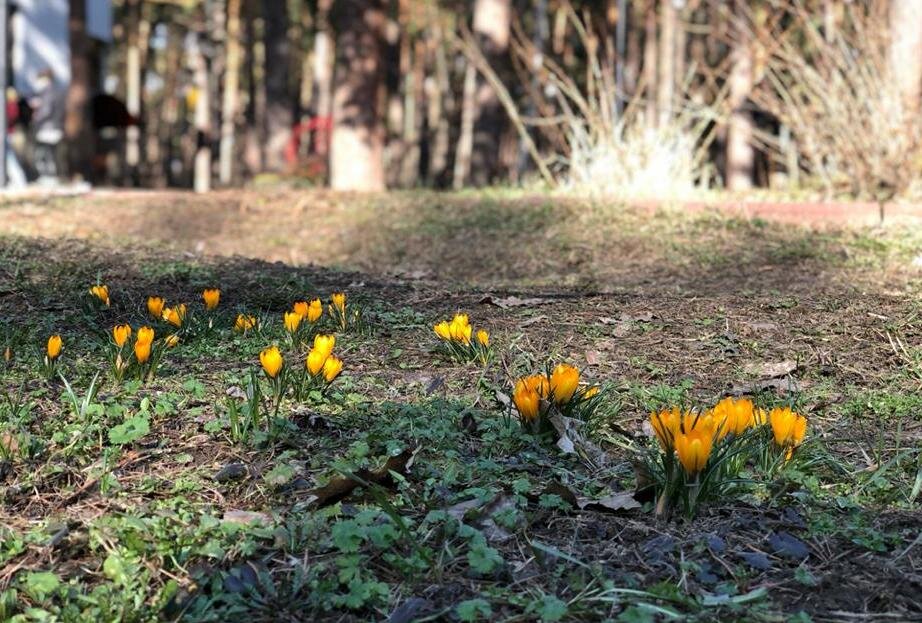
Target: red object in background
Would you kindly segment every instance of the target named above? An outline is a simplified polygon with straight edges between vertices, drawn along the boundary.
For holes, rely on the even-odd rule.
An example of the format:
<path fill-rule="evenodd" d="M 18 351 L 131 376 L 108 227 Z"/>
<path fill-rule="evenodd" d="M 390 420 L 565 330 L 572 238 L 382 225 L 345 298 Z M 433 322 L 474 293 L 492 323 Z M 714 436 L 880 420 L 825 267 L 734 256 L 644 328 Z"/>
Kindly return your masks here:
<path fill-rule="evenodd" d="M 322 155 L 327 154 L 328 144 L 328 136 L 332 129 L 332 118 L 329 116 L 319 116 L 310 118 L 308 121 L 296 124 L 292 129 L 291 137 L 285 147 L 284 155 L 286 162 L 290 165 L 295 165 L 298 160 L 298 155 L 303 134 L 310 132 L 315 132 L 314 149 L 315 153 Z"/>
<path fill-rule="evenodd" d="M 18 101 L 13 100 L 13 101 L 7 100 L 6 105 L 7 133 L 12 133 L 19 118 L 20 109 Z"/>

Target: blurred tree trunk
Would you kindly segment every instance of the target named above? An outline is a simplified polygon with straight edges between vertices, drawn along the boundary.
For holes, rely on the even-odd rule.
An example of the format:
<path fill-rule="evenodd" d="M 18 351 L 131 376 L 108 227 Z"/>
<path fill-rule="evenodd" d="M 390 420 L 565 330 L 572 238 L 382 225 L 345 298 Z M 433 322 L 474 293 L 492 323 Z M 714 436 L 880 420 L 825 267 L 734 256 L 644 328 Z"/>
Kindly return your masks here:
<path fill-rule="evenodd" d="M 386 182 L 388 186 L 399 185 L 402 163 L 406 149 L 402 132 L 404 121 L 404 90 L 409 63 L 409 36 L 405 21 L 408 17 L 407 0 L 396 0 L 396 21 L 389 20 L 385 32 L 386 42 L 383 61 L 384 69 L 384 90 L 386 94 L 385 113 L 385 126 L 386 130 L 385 151 Z M 391 2 L 392 11 L 395 3 Z"/>
<path fill-rule="evenodd" d="M 685 85 L 685 76 L 687 64 L 688 33 L 687 24 L 690 17 L 690 11 L 688 2 L 676 11 L 676 20 L 673 51 L 674 52 L 673 83 L 676 90 L 673 99 L 673 108 L 680 107 L 686 95 L 682 90 Z"/>
<path fill-rule="evenodd" d="M 454 165 L 452 187 L 456 190 L 463 188 L 470 173 L 473 144 L 473 134 L 474 120 L 476 113 L 476 70 L 473 63 L 468 60 L 466 66 L 462 91 L 461 118 L 459 134 L 456 149 Z"/>
<path fill-rule="evenodd" d="M 94 139 L 90 125 L 91 117 L 90 102 L 93 93 L 91 47 L 91 43 L 86 31 L 86 21 L 85 0 L 69 0 L 69 14 L 70 58 L 71 79 L 66 98 L 64 133 L 66 142 L 68 171 L 70 175 L 78 175 L 86 179 L 90 178 L 92 160 L 94 153 Z"/>
<path fill-rule="evenodd" d="M 382 117 L 383 66 L 381 61 L 384 50 L 385 0 L 341 0 L 336 2 L 331 15 L 336 35 L 336 77 L 333 104 L 333 129 L 331 155 L 331 187 L 335 190 L 377 191 L 385 189 L 384 152 L 385 130 Z"/>
<path fill-rule="evenodd" d="M 626 21 L 626 56 L 624 60 L 624 84 L 625 92 L 623 96 L 625 104 L 630 102 L 637 92 L 637 85 L 641 74 L 642 60 L 642 48 L 643 30 L 637 22 L 641 12 L 629 8 L 634 5 L 628 5 L 624 17 Z"/>
<path fill-rule="evenodd" d="M 292 99 L 288 81 L 290 60 L 289 19 L 287 2 L 283 0 L 262 0 L 262 9 L 264 25 L 265 72 L 266 122 L 266 169 L 279 173 L 285 169 L 284 150 L 290 136 L 293 123 L 293 112 Z"/>
<path fill-rule="evenodd" d="M 661 0 L 660 5 L 660 21 L 658 66 L 656 95 L 657 107 L 657 124 L 662 127 L 669 123 L 673 115 L 675 100 L 675 69 L 677 18 L 677 13 L 672 0 Z"/>
<path fill-rule="evenodd" d="M 327 155 L 329 151 L 330 137 L 328 128 L 325 124 L 332 118 L 332 84 L 334 61 L 334 46 L 333 35 L 329 23 L 332 0 L 318 0 L 315 23 L 316 27 L 314 42 L 314 63 L 313 70 L 314 92 L 312 98 L 315 104 L 315 115 L 322 120 L 320 125 L 315 132 L 315 152 L 321 155 Z"/>
<path fill-rule="evenodd" d="M 411 187 L 418 182 L 420 158 L 419 142 L 420 122 L 420 92 L 424 59 L 421 55 L 418 38 L 414 41 L 409 0 L 400 0 L 399 24 L 400 28 L 400 50 L 399 59 L 403 102 L 401 107 L 402 111 L 400 142 L 402 147 L 398 180 L 401 187 Z"/>
<path fill-rule="evenodd" d="M 201 193 L 208 192 L 211 188 L 211 109 L 209 87 L 209 73 L 208 62 L 204 49 L 205 29 L 203 23 L 198 23 L 193 44 L 189 47 L 190 61 L 196 95 L 194 109 L 194 123 L 196 138 L 196 142 L 193 169 L 193 185 L 195 192 Z"/>
<path fill-rule="evenodd" d="M 141 139 L 143 146 L 144 176 L 146 184 L 152 187 L 162 187 L 165 181 L 162 175 L 160 166 L 164 157 L 160 139 L 162 132 L 161 128 L 164 122 L 166 91 L 161 89 L 158 95 L 151 93 L 142 101 L 143 105 L 144 131 Z M 162 80 L 166 73 L 165 60 L 163 51 L 164 47 L 156 48 L 150 44 L 155 32 L 167 32 L 167 24 L 164 19 L 165 8 L 148 2 L 145 6 L 147 13 L 145 18 L 148 24 L 147 41 L 145 48 L 142 79 L 142 85 L 148 84 L 148 76 L 153 76 Z"/>
<path fill-rule="evenodd" d="M 258 3 L 254 1 L 247 1 L 244 7 L 245 19 L 246 55 L 248 59 L 246 76 L 247 80 L 248 104 L 246 112 L 246 141 L 244 158 L 249 174 L 255 174 L 265 169 L 266 155 L 266 93 L 263 87 L 265 74 L 265 47 L 263 43 L 264 22 L 261 16 Z"/>
<path fill-rule="evenodd" d="M 745 191 L 752 187 L 755 154 L 752 142 L 753 136 L 753 119 L 747 102 L 753 85 L 753 77 L 751 40 L 748 27 L 744 25 L 746 20 L 746 0 L 734 0 L 735 22 L 737 32 L 732 45 L 728 103 L 731 111 L 727 129 L 726 154 L 726 184 L 728 189 L 734 191 Z"/>
<path fill-rule="evenodd" d="M 127 14 L 126 27 L 127 31 L 126 64 L 126 110 L 139 122 L 126 128 L 125 160 L 128 177 L 132 185 L 139 186 L 141 182 L 139 169 L 141 162 L 141 130 L 140 125 L 142 101 L 142 78 L 150 27 L 147 10 L 146 12 L 141 0 L 128 0 L 125 9 Z"/>
<path fill-rule="evenodd" d="M 427 97 L 428 101 L 427 124 L 431 135 L 428 140 L 430 151 L 428 174 L 431 183 L 438 185 L 447 183 L 446 176 L 449 160 L 451 126 L 449 121 L 455 111 L 451 88 L 449 70 L 442 25 L 437 10 L 431 10 L 430 17 L 431 44 L 434 68 L 434 74 L 427 82 Z"/>
<path fill-rule="evenodd" d="M 657 122 L 657 101 L 656 96 L 657 74 L 657 27 L 656 6 L 657 0 L 649 0 L 646 7 L 644 27 L 644 39 L 642 68 L 645 98 L 645 121 L 650 128 L 655 127 Z"/>
<path fill-rule="evenodd" d="M 890 56 L 891 70 L 899 88 L 907 115 L 920 114 L 922 91 L 922 0 L 891 0 L 889 14 L 891 35 Z"/>
<path fill-rule="evenodd" d="M 162 120 L 160 128 L 162 151 L 162 175 L 167 184 L 171 186 L 177 185 L 178 177 L 173 169 L 173 164 L 176 160 L 175 141 L 179 111 L 179 96 L 178 91 L 183 39 L 183 32 L 176 20 L 167 18 L 167 36 L 165 56 L 164 87 L 163 91 Z"/>
<path fill-rule="evenodd" d="M 241 22 L 240 18 L 241 0 L 228 0 L 227 10 L 226 63 L 224 78 L 222 110 L 221 115 L 221 132 L 219 162 L 219 179 L 221 183 L 226 185 L 231 183 L 233 179 L 233 167 L 235 152 L 235 140 L 236 124 L 239 96 L 239 74 L 242 51 L 241 40 Z"/>
<path fill-rule="evenodd" d="M 504 110 L 495 92 L 485 79 L 475 79 L 477 83 L 474 98 L 473 141 L 471 155 L 470 182 L 477 186 L 483 186 L 493 183 L 500 174 L 500 141 L 507 124 Z M 511 25 L 511 0 L 476 0 L 473 19 L 473 30 L 483 53 L 492 68 L 502 77 L 503 68 L 506 64 Z"/>

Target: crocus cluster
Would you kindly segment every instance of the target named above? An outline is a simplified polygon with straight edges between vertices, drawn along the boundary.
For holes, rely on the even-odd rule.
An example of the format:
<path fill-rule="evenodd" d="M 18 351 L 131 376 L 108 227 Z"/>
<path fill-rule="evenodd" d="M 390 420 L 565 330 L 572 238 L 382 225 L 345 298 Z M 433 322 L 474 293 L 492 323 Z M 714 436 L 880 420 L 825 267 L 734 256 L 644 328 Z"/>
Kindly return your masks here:
<path fill-rule="evenodd" d="M 98 284 L 93 286 L 89 289 L 89 293 L 99 301 L 103 305 L 106 307 L 110 306 L 109 290 L 107 285 L 102 284 Z"/>
<path fill-rule="evenodd" d="M 293 304 L 293 312 L 297 314 L 300 318 L 312 324 L 317 322 L 321 317 L 323 313 L 323 305 L 321 299 L 317 298 L 309 302 L 305 301 L 298 301 Z"/>
<path fill-rule="evenodd" d="M 792 411 L 790 407 L 776 408 L 767 414 L 764 410 L 756 408 L 750 399 L 726 397 L 711 408 L 703 411 L 683 410 L 675 407 L 650 414 L 650 423 L 662 450 L 667 453 L 674 453 L 690 477 L 694 477 L 704 469 L 716 445 L 728 438 L 737 438 L 749 429 L 769 424 L 773 433 L 775 444 L 786 452 L 786 458 L 790 458 L 794 449 L 802 443 L 806 430 L 806 418 Z"/>
<path fill-rule="evenodd" d="M 147 300 L 147 308 L 148 312 L 154 319 L 168 323 L 177 329 L 182 328 L 186 320 L 188 310 L 186 305 L 182 303 L 172 306 L 167 306 L 164 298 L 159 296 L 149 296 Z M 206 309 L 212 310 L 217 307 L 220 296 L 220 290 L 214 289 L 204 290 L 203 297 L 205 303 Z"/>
<path fill-rule="evenodd" d="M 340 292 L 331 294 L 330 302 L 327 308 L 328 312 L 334 323 L 340 330 L 346 331 L 350 325 L 358 325 L 360 322 L 360 312 L 356 309 L 347 312 L 347 304 L 346 293 Z"/>
<path fill-rule="evenodd" d="M 314 339 L 313 346 L 305 361 L 305 368 L 312 378 L 318 379 L 322 377 L 327 384 L 332 383 L 342 370 L 343 364 L 341 359 L 332 354 L 336 340 L 334 335 L 317 335 Z"/>
<path fill-rule="evenodd" d="M 523 424 L 540 425 L 542 419 L 554 409 L 571 416 L 573 410 L 589 402 L 599 391 L 598 386 L 580 386 L 580 371 L 572 365 L 563 363 L 556 366 L 550 374 L 538 374 L 522 377 L 515 382 L 513 393 L 513 402 Z"/>
<path fill-rule="evenodd" d="M 257 328 L 258 326 L 258 320 L 255 316 L 241 313 L 237 315 L 233 328 L 235 332 L 246 333 Z"/>
<path fill-rule="evenodd" d="M 314 341 L 313 346 L 305 361 L 305 368 L 312 378 L 322 378 L 328 383 L 332 383 L 342 370 L 343 364 L 342 360 L 332 354 L 335 343 L 335 335 L 316 335 Z M 263 350 L 260 354 L 260 362 L 265 373 L 271 379 L 277 379 L 284 368 L 284 358 L 279 348 L 273 345 Z"/>
<path fill-rule="evenodd" d="M 309 301 L 299 301 L 294 303 L 291 311 L 283 313 L 283 324 L 292 342 L 293 343 L 306 324 L 310 325 L 311 333 L 316 324 L 321 318 L 323 314 L 323 305 L 320 299 L 319 298 Z"/>
<path fill-rule="evenodd" d="M 458 313 L 450 321 L 444 320 L 434 325 L 433 330 L 442 343 L 455 358 L 463 360 L 477 359 L 485 363 L 490 356 L 490 336 L 486 330 L 480 329 L 475 332 L 471 325 L 467 314 Z"/>

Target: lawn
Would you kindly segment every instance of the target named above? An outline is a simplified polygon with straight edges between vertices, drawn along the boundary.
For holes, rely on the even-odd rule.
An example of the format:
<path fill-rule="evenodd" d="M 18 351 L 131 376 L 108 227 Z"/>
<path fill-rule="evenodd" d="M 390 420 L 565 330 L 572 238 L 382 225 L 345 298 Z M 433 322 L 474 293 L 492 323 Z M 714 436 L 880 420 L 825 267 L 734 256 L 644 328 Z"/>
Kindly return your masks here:
<path fill-rule="evenodd" d="M 0 370 L 0 620 L 31 621 L 435 621 L 751 621 L 912 620 L 922 618 L 922 268 L 922 232 L 910 227 L 817 230 L 668 209 L 651 210 L 509 193 L 408 193 L 350 198 L 314 191 L 264 190 L 196 197 L 181 193 L 123 193 L 0 204 L 0 347 L 10 353 Z M 658 514 L 644 459 L 658 453 L 648 414 L 671 406 L 708 407 L 726 395 L 750 396 L 758 407 L 792 406 L 808 418 L 807 435 L 790 460 L 769 471 L 746 462 L 734 489 L 701 505 L 696 514 Z M 579 367 L 582 379 L 602 390 L 567 449 L 555 443 L 557 435 L 522 426 L 511 401 L 515 379 L 563 362 Z M 189 307 L 178 345 L 154 347 L 162 359 L 154 377 L 139 380 L 132 366 L 119 381 L 111 363 L 113 325 L 152 326 L 159 340 L 178 329 L 149 315 L 146 301 L 152 294 Z M 259 353 L 277 343 L 293 379 L 300 379 L 313 333 L 334 333 L 343 370 L 331 384 L 285 393 L 277 407 Z M 458 312 L 491 333 L 488 361 L 453 359 L 441 346 L 432 326 Z M 295 301 L 329 297 L 345 291 L 349 318 L 345 330 L 327 314 L 292 340 L 282 322 Z M 64 338 L 54 375 L 44 368 L 45 342 L 54 333 Z M 247 414 L 254 384 L 264 395 L 253 426 Z M 106 308 L 87 291 L 98 282 L 108 286 L 111 305 Z M 206 311 L 201 291 L 220 287 L 220 304 Z M 239 313 L 257 318 L 252 330 L 233 331 Z"/>

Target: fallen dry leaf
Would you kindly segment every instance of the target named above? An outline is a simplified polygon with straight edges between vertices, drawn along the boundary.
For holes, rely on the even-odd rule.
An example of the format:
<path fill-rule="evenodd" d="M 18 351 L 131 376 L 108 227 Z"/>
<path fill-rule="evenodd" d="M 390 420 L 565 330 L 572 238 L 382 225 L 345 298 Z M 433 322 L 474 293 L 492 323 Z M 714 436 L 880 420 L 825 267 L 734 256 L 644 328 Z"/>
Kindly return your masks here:
<path fill-rule="evenodd" d="M 785 376 L 793 372 L 797 369 L 797 363 L 792 360 L 786 360 L 779 362 L 753 362 L 745 365 L 743 371 L 748 375 L 764 379 L 771 379 Z"/>
<path fill-rule="evenodd" d="M 535 324 L 541 321 L 549 319 L 544 315 L 537 315 L 539 316 L 534 316 L 525 320 L 519 324 L 519 328 L 526 328 Z"/>
<path fill-rule="evenodd" d="M 761 334 L 777 330 L 780 326 L 773 322 L 744 322 L 743 326 L 747 334 Z"/>
<path fill-rule="evenodd" d="M 774 378 L 757 381 L 737 383 L 732 386 L 730 393 L 739 396 L 748 395 L 772 389 L 779 395 L 798 393 L 810 385 L 810 381 L 800 380 L 791 377 L 785 378 Z"/>
<path fill-rule="evenodd" d="M 10 433 L 6 432 L 0 434 L 0 449 L 3 449 L 6 454 L 14 455 L 18 452 L 19 444 L 17 437 Z"/>
<path fill-rule="evenodd" d="M 639 508 L 643 505 L 637 500 L 632 492 L 622 491 L 596 499 L 584 497 L 577 497 L 577 506 L 582 510 L 615 511 L 629 510 Z"/>
<path fill-rule="evenodd" d="M 584 425 L 581 421 L 559 415 L 550 416 L 550 421 L 558 435 L 557 447 L 566 454 L 576 454 L 590 469 L 598 469 L 609 463 L 609 457 L 605 451 L 582 435 L 579 429 Z"/>
<path fill-rule="evenodd" d="M 255 523 L 266 525 L 272 523 L 272 518 L 267 514 L 262 512 L 250 511 L 236 509 L 226 510 L 223 516 L 223 521 L 233 523 L 243 524 L 247 525 Z"/>
<path fill-rule="evenodd" d="M 552 303 L 553 299 L 532 297 L 528 298 L 521 298 L 514 295 L 498 298 L 488 295 L 479 300 L 479 304 L 490 304 L 498 307 L 502 309 L 507 309 L 515 307 L 529 307 L 539 305 Z"/>
<path fill-rule="evenodd" d="M 477 498 L 463 501 L 445 509 L 448 514 L 459 521 L 479 529 L 490 542 L 503 542 L 513 537 L 509 532 L 497 524 L 492 517 L 495 513 L 515 508 L 515 502 L 509 497 L 499 494 L 487 502 Z"/>
<path fill-rule="evenodd" d="M 389 457 L 383 466 L 377 470 L 362 469 L 352 474 L 341 475 L 333 478 L 325 485 L 306 492 L 308 505 L 313 508 L 319 508 L 331 505 L 348 497 L 356 489 L 366 483 L 388 487 L 393 486 L 392 472 L 405 475 L 412 466 L 420 446 L 411 449 L 407 449 L 398 455 Z"/>
<path fill-rule="evenodd" d="M 555 481 L 548 484 L 538 496 L 531 496 L 537 501 L 541 495 L 556 495 L 576 510 L 586 510 L 602 512 L 613 512 L 630 510 L 639 508 L 643 505 L 634 498 L 634 493 L 626 491 L 614 492 L 609 495 L 598 498 L 592 498 L 578 495 L 571 489 L 562 483 Z"/>

